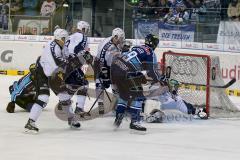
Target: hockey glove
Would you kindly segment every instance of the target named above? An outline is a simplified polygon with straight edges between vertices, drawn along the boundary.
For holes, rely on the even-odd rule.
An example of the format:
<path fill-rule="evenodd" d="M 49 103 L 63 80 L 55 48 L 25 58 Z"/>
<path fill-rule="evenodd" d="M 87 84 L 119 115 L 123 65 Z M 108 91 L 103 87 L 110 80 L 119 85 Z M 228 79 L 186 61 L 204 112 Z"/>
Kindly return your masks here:
<path fill-rule="evenodd" d="M 168 78 L 164 75 L 162 75 L 159 80 L 160 84 L 164 86 L 166 86 L 168 83 Z"/>
<path fill-rule="evenodd" d="M 103 67 L 102 66 L 101 71 L 99 75 L 99 79 L 101 83 L 101 87 L 104 88 L 109 88 L 111 83 L 109 76 L 109 69 L 105 67 Z"/>
<path fill-rule="evenodd" d="M 80 60 L 79 59 L 77 55 L 70 55 L 68 59 L 69 64 L 67 65 L 70 65 L 72 69 L 79 68 L 77 67 L 81 66 Z"/>
<path fill-rule="evenodd" d="M 85 51 L 83 55 L 83 57 L 85 60 L 87 64 L 92 64 L 93 60 L 93 56 L 91 55 L 89 51 Z"/>

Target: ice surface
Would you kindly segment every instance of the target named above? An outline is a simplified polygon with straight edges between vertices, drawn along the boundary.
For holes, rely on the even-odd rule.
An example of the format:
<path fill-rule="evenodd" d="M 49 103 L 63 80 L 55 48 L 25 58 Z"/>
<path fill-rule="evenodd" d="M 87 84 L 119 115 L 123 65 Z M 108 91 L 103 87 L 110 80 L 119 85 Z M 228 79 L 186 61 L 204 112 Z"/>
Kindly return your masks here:
<path fill-rule="evenodd" d="M 148 129 L 147 135 L 142 135 L 130 134 L 128 127 L 129 121 L 124 121 L 122 127 L 117 131 L 113 131 L 113 117 L 100 118 L 90 121 L 82 122 L 82 128 L 79 130 L 72 130 L 67 126 L 66 122 L 58 120 L 55 116 L 53 111 L 54 107 L 57 102 L 57 98 L 52 94 L 47 108 L 42 114 L 37 124 L 41 132 L 37 135 L 28 135 L 23 133 L 23 128 L 28 118 L 28 114 L 17 107 L 17 112 L 12 114 L 6 113 L 5 109 L 10 97 L 8 91 L 8 87 L 15 80 L 19 79 L 19 77 L 5 76 L 0 76 L 0 98 L 1 102 L 0 113 L 0 159 L 3 160 L 171 160 L 234 160 L 240 160 L 240 120 L 225 120 L 219 119 L 184 121 L 176 121 L 160 124 L 145 124 Z M 240 98 L 233 97 L 234 101 L 240 105 Z"/>

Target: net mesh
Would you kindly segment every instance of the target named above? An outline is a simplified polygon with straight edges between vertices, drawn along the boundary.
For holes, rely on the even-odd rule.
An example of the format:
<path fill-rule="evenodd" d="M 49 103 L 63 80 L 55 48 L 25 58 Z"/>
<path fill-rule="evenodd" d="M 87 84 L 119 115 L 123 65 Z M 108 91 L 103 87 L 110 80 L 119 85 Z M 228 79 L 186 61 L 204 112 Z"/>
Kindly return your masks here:
<path fill-rule="evenodd" d="M 215 56 L 200 55 L 188 54 L 175 53 L 171 52 L 166 52 L 163 56 L 163 61 L 165 74 L 169 75 L 170 79 L 174 79 L 180 82 L 187 83 L 200 84 L 204 85 L 200 86 L 182 84 L 178 90 L 178 94 L 186 101 L 196 106 L 205 106 L 209 112 L 210 117 L 220 117 L 224 118 L 233 117 L 240 117 L 240 113 L 238 108 L 230 101 L 229 97 L 225 94 L 225 89 L 215 88 L 203 86 L 208 84 L 213 85 L 217 85 L 221 86 L 225 84 L 221 76 L 220 64 L 219 57 Z"/>

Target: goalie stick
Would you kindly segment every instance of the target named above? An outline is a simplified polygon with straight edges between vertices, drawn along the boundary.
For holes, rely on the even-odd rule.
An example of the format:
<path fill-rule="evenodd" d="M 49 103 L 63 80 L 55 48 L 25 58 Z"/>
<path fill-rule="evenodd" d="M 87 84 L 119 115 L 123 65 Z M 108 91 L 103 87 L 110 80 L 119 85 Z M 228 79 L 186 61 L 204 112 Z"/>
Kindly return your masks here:
<path fill-rule="evenodd" d="M 181 84 L 190 85 L 200 86 L 204 86 L 214 88 L 224 88 L 222 89 L 230 87 L 232 85 L 236 82 L 236 78 L 231 79 L 227 84 L 220 86 L 222 85 L 213 85 L 199 84 L 193 83 L 181 82 L 177 81 Z M 147 79 L 147 81 L 154 82 L 154 80 Z"/>
<path fill-rule="evenodd" d="M 230 80 L 227 84 L 223 85 L 213 85 L 209 84 L 211 85 L 201 84 L 190 83 L 182 82 L 178 82 L 181 84 L 191 85 L 200 86 L 204 86 L 214 88 L 224 88 L 222 89 L 230 87 L 232 85 L 236 82 L 236 78 L 234 78 Z"/>

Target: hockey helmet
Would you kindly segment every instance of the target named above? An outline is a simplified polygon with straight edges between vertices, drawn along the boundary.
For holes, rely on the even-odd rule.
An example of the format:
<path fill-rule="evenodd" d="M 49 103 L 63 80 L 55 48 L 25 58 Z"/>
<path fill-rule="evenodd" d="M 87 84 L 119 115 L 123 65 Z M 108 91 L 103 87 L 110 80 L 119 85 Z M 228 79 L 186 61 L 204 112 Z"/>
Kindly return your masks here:
<path fill-rule="evenodd" d="M 113 29 L 112 33 L 112 37 L 117 37 L 117 38 L 120 43 L 124 43 L 123 42 L 125 39 L 125 32 L 120 28 L 117 28 Z"/>
<path fill-rule="evenodd" d="M 88 34 L 90 30 L 90 26 L 88 22 L 84 21 L 79 21 L 77 24 L 77 29 L 82 31 L 83 34 Z"/>
<path fill-rule="evenodd" d="M 154 50 L 158 45 L 159 41 L 159 38 L 157 36 L 150 34 L 148 34 L 145 38 L 145 45 L 149 46 L 150 47 Z"/>
<path fill-rule="evenodd" d="M 68 32 L 66 30 L 58 28 L 58 30 L 57 28 L 54 32 L 54 39 L 62 41 L 64 37 L 65 40 L 64 41 L 68 38 Z"/>

